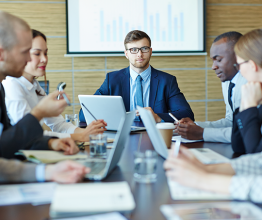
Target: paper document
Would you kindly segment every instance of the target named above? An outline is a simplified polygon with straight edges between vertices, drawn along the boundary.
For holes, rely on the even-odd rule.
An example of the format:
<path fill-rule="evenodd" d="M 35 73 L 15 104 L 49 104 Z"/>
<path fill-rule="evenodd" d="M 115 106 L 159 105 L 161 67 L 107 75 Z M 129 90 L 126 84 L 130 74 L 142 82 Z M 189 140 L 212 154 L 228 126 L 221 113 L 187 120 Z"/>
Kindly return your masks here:
<path fill-rule="evenodd" d="M 94 214 L 102 212 L 109 212 L 116 211 L 125 212 L 133 210 L 135 208 L 135 204 L 134 199 L 129 186 L 126 182 L 113 182 L 109 183 L 85 183 L 65 185 L 58 185 L 55 192 L 50 209 L 50 216 L 54 218 L 64 217 L 79 216 L 89 214 Z"/>
<path fill-rule="evenodd" d="M 199 160 L 203 163 L 206 164 L 211 164 L 224 163 L 228 163 L 229 161 L 229 159 L 218 153 L 208 148 L 192 148 L 190 149 L 189 149 L 196 157 Z"/>
<path fill-rule="evenodd" d="M 55 219 L 58 220 L 126 220 L 128 219 L 124 217 L 124 216 L 117 212 L 111 212 L 113 213 L 102 214 L 89 216 L 81 217 L 66 218 L 60 219 Z"/>
<path fill-rule="evenodd" d="M 168 180 L 168 183 L 171 196 L 173 200 L 232 200 L 232 198 L 231 197 L 227 195 L 210 192 L 196 189 L 191 188 L 183 186 L 174 181 Z"/>
<path fill-rule="evenodd" d="M 220 220 L 244 220 L 242 219 L 251 220 L 260 220 L 262 215 L 261 209 L 253 204 L 248 202 L 211 202 L 207 203 L 197 203 L 181 204 L 163 205 L 159 208 L 167 220 L 209 220 L 213 219 Z"/>
<path fill-rule="evenodd" d="M 24 184 L 4 185 L 0 185 L 0 204 L 1 206 L 6 205 L 21 204 L 26 203 L 35 203 L 42 204 L 51 203 L 56 186 L 56 183 L 35 183 L 31 184 Z"/>
<path fill-rule="evenodd" d="M 63 154 L 65 153 L 56 151 L 48 150 L 22 150 L 18 151 L 21 152 L 29 161 L 37 163 L 53 163 L 58 162 L 64 160 L 70 160 L 83 159 L 87 159 L 88 155 L 81 152 L 77 153 L 79 154 L 71 155 L 65 155 Z"/>
<path fill-rule="evenodd" d="M 174 136 L 172 137 L 172 141 L 174 141 L 174 142 L 180 138 L 181 138 L 181 142 L 184 143 L 192 143 L 197 142 L 201 142 L 204 140 L 191 140 L 183 138 L 182 137 L 178 135 L 179 136 Z"/>

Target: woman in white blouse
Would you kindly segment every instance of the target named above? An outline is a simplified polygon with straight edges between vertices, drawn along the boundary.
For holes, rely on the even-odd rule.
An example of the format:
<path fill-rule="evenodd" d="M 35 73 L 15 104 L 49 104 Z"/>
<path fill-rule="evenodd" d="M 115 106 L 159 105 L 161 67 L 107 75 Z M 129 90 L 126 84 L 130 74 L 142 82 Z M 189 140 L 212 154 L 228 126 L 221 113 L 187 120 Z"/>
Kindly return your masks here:
<path fill-rule="evenodd" d="M 45 72 L 46 66 L 48 62 L 46 36 L 40 32 L 32 29 L 33 38 L 32 45 L 30 52 L 31 57 L 31 61 L 26 64 L 23 75 L 19 78 L 8 77 L 3 81 L 3 85 L 5 90 L 6 96 L 6 105 L 8 114 L 12 125 L 16 124 L 21 118 L 31 111 L 46 94 L 39 84 L 36 78 L 44 76 L 46 78 Z M 44 135 L 51 136 L 55 136 L 60 138 L 69 137 L 76 141 L 89 141 L 89 134 L 102 133 L 106 130 L 105 126 L 108 124 L 102 120 L 94 121 L 85 129 L 77 127 L 70 123 L 67 123 L 61 115 L 57 117 L 45 118 L 41 121 L 40 120 L 41 126 L 44 122 L 53 131 L 44 131 Z"/>
<path fill-rule="evenodd" d="M 248 154 L 232 160 L 228 163 L 212 165 L 205 165 L 198 161 L 190 151 L 183 147 L 181 147 L 178 157 L 175 157 L 172 151 L 164 164 L 167 177 L 183 185 L 190 187 L 231 195 L 232 199 L 246 200 L 250 200 L 258 203 L 262 203 L 262 153 Z M 262 29 L 258 29 L 250 32 L 241 37 L 235 45 L 234 49 L 236 54 L 237 62 L 236 67 L 238 67 L 242 75 L 247 79 L 248 83 L 242 86 L 241 97 L 241 104 L 238 112 L 244 117 L 239 119 L 238 126 L 241 132 L 242 136 L 247 134 L 242 134 L 244 131 L 250 136 L 245 136 L 251 143 L 255 137 L 260 144 L 262 139 L 261 128 L 261 122 L 262 84 Z"/>

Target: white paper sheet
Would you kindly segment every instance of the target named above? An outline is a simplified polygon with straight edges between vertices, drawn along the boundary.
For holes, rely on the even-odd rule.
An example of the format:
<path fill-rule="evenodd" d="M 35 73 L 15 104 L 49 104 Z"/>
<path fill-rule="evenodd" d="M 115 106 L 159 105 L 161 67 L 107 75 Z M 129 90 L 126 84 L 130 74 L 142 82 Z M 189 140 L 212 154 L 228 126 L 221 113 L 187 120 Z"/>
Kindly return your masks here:
<path fill-rule="evenodd" d="M 1 185 L 0 188 L 0 206 L 18 204 L 29 203 L 40 204 L 44 204 L 51 203 L 56 186 L 56 183 L 34 183 L 32 184 L 23 184 L 5 185 Z"/>
<path fill-rule="evenodd" d="M 64 153 L 62 152 L 47 150 L 20 150 L 28 159 L 32 158 L 33 159 L 32 162 L 36 162 L 38 161 L 44 163 L 53 163 L 64 160 L 70 160 L 81 159 L 85 159 L 89 156 L 88 155 L 81 152 L 77 153 L 79 154 L 71 155 L 64 155 Z"/>
<path fill-rule="evenodd" d="M 68 218 L 58 219 L 56 220 L 127 220 L 127 218 L 126 218 L 117 212 L 111 212 L 113 213 L 102 214 L 89 216 L 81 217 Z"/>
<path fill-rule="evenodd" d="M 231 197 L 227 195 L 210 192 L 196 189 L 188 187 L 183 186 L 174 181 L 168 180 L 168 183 L 171 196 L 173 200 L 232 200 L 232 198 Z"/>
<path fill-rule="evenodd" d="M 184 143 L 192 143 L 197 142 L 201 142 L 204 140 L 191 140 L 183 138 L 182 137 L 178 135 L 178 136 L 173 136 L 172 139 L 173 143 L 174 142 L 179 139 L 179 137 L 181 138 L 181 142 Z"/>

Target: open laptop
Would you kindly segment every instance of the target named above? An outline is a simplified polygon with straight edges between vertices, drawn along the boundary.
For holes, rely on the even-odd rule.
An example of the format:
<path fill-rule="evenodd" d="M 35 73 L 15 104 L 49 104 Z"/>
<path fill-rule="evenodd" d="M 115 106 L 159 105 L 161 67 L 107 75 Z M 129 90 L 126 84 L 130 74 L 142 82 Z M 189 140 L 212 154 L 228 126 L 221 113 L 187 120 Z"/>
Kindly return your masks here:
<path fill-rule="evenodd" d="M 107 130 L 109 130 L 116 131 L 118 128 L 121 120 L 127 113 L 121 96 L 115 96 L 95 95 L 78 95 L 79 100 L 84 114 L 85 119 L 88 125 L 89 124 L 94 120 L 94 119 L 90 113 L 81 105 L 82 102 L 94 116 L 97 119 L 103 119 L 106 123 L 107 121 Z M 146 127 L 143 127 L 131 126 L 131 132 L 140 131 L 144 131 Z"/>
<path fill-rule="evenodd" d="M 125 146 L 128 141 L 130 131 L 133 120 L 135 116 L 135 111 L 133 111 L 128 113 L 127 112 L 126 116 L 123 116 L 121 122 L 120 120 L 118 131 L 115 137 L 115 138 L 112 149 L 110 151 L 107 159 L 93 159 L 92 161 L 86 160 L 88 161 L 80 161 L 80 163 L 87 167 L 91 168 L 91 172 L 85 175 L 86 178 L 92 180 L 100 180 L 104 179 L 107 175 L 109 175 L 116 166 L 120 159 L 122 153 Z"/>
<path fill-rule="evenodd" d="M 145 126 L 150 139 L 154 147 L 158 154 L 160 154 L 165 160 L 168 156 L 168 150 L 164 141 L 159 131 L 156 127 L 156 123 L 151 112 L 145 109 L 138 106 L 139 113 L 142 120 Z M 194 154 L 201 162 L 206 164 L 219 163 L 224 163 L 229 161 L 229 159 L 207 148 L 193 148 L 195 149 L 190 149 Z"/>

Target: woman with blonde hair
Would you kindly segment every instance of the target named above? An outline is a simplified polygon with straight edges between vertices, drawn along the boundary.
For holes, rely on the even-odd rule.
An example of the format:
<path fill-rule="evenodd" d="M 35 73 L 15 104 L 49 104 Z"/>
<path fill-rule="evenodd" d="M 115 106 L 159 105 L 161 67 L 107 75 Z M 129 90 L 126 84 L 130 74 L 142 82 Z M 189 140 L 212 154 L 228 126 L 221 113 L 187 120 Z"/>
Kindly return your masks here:
<path fill-rule="evenodd" d="M 262 192 L 262 154 L 258 153 L 250 155 L 245 155 L 233 160 L 228 163 L 209 165 L 205 165 L 198 161 L 190 151 L 183 147 L 181 147 L 178 157 L 173 156 L 171 152 L 164 164 L 167 177 L 181 184 L 186 186 L 229 195 L 234 199 L 245 200 L 250 200 L 258 203 L 262 203 L 262 197 L 260 193 Z M 236 120 L 241 137 L 247 150 L 250 147 L 260 149 L 261 139 L 262 107 L 260 106 L 262 99 L 262 90 L 261 86 L 262 78 L 262 29 L 257 29 L 246 34 L 239 39 L 234 48 L 236 54 L 237 62 L 235 65 L 240 71 L 243 76 L 248 80 L 248 83 L 242 87 L 242 94 L 241 105 L 239 111 L 236 115 Z M 251 146 L 248 144 L 252 142 Z"/>
<path fill-rule="evenodd" d="M 32 30 L 33 39 L 32 42 L 32 47 L 30 51 L 31 61 L 27 63 L 22 76 L 19 78 L 8 77 L 3 81 L 3 85 L 6 93 L 6 105 L 8 114 L 12 125 L 16 124 L 21 118 L 31 111 L 46 94 L 39 84 L 36 78 L 44 76 L 46 78 L 46 67 L 48 62 L 48 58 L 47 54 L 48 52 L 46 36 L 42 33 L 36 30 Z M 44 135 L 51 136 L 55 136 L 60 138 L 69 137 L 76 141 L 89 141 L 89 134 L 103 133 L 107 124 L 102 120 L 98 120 L 93 122 L 85 129 L 77 127 L 70 123 L 67 123 L 61 115 L 57 117 L 45 118 L 40 121 L 41 125 L 44 123 L 49 126 L 52 131 L 44 131 Z"/>

